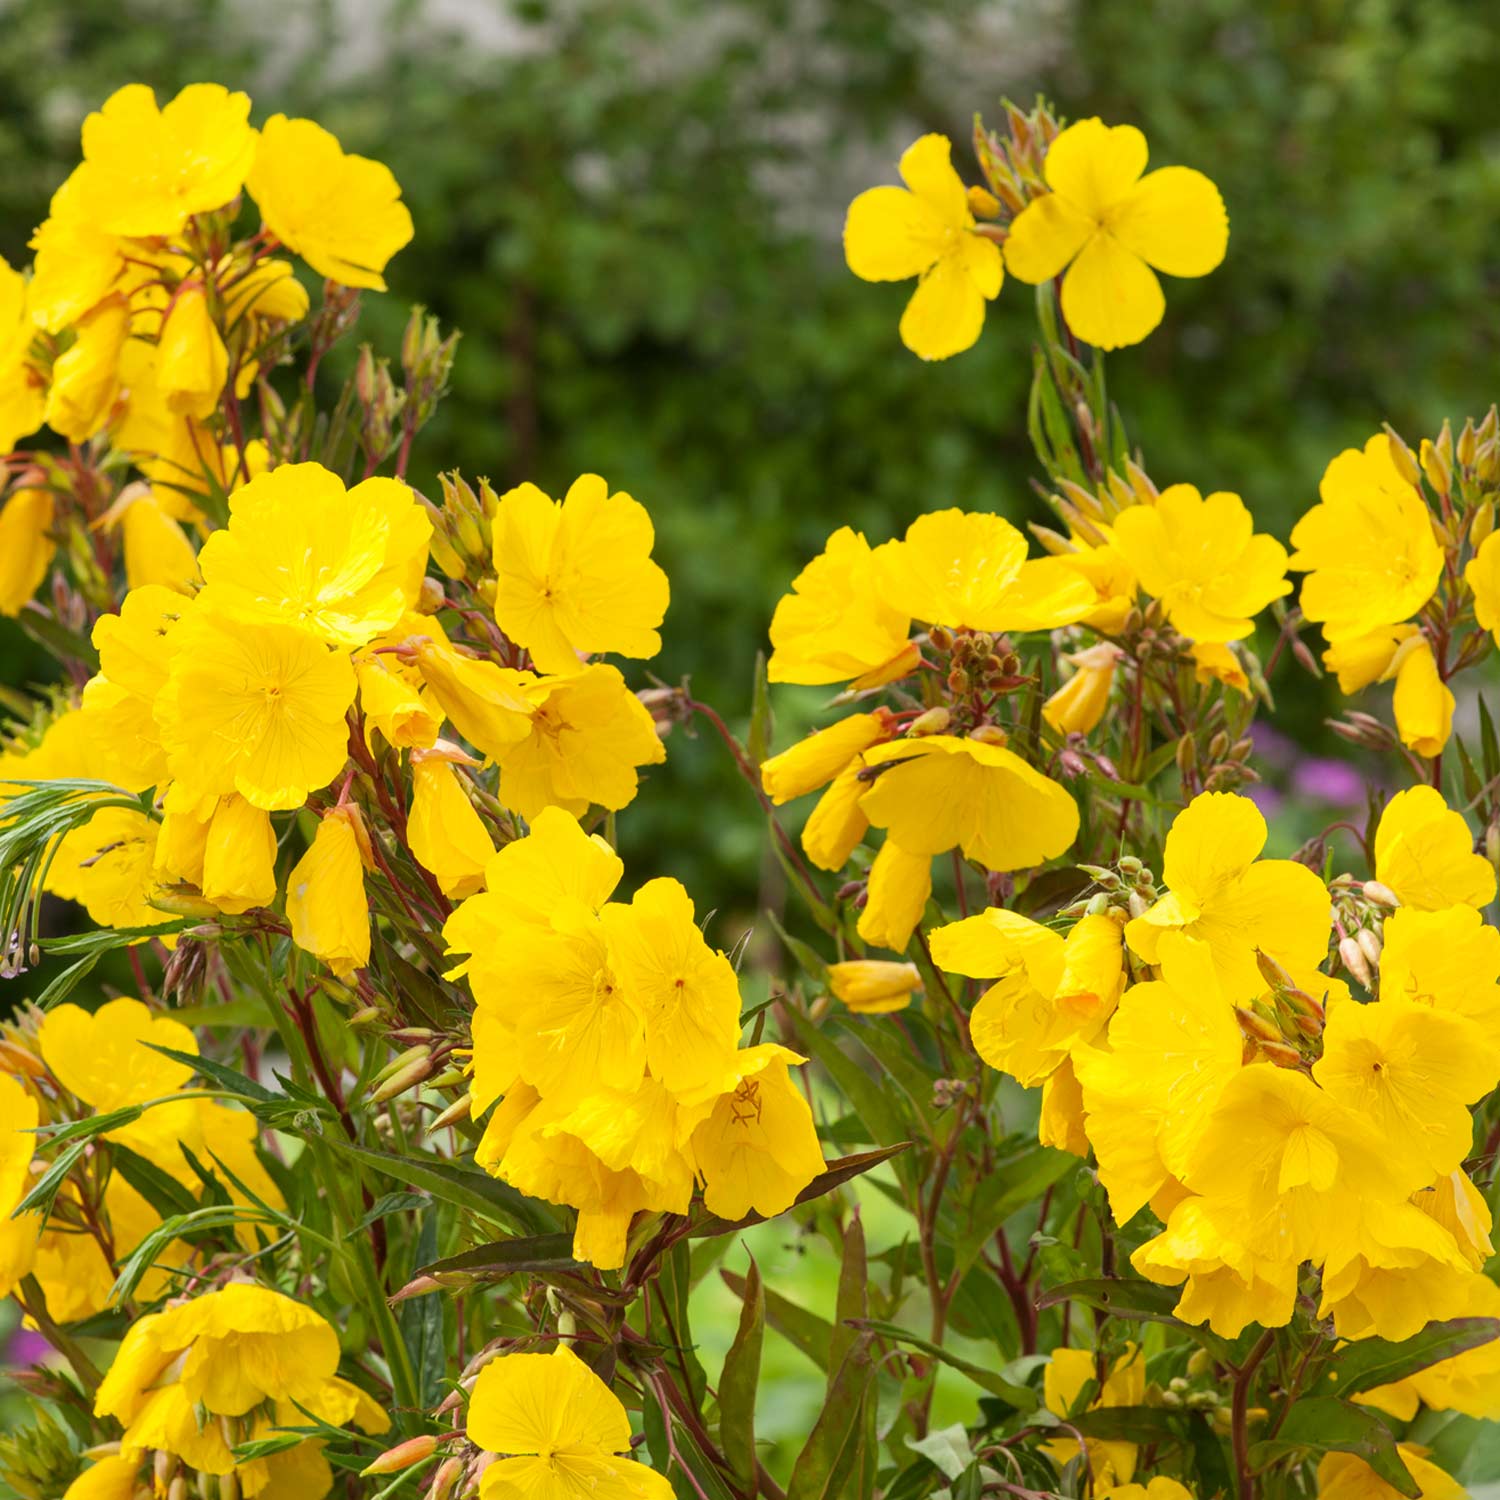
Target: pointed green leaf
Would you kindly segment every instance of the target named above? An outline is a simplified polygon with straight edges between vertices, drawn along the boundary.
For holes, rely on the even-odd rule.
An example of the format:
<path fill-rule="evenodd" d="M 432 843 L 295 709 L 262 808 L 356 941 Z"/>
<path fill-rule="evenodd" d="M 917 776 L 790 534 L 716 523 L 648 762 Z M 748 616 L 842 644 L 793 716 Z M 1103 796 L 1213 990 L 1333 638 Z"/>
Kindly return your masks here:
<path fill-rule="evenodd" d="M 756 1468 L 754 1417 L 764 1337 L 765 1298 L 758 1266 L 752 1257 L 743 1285 L 741 1314 L 735 1340 L 726 1354 L 718 1386 L 720 1446 L 734 1473 L 746 1490 L 752 1489 Z"/>

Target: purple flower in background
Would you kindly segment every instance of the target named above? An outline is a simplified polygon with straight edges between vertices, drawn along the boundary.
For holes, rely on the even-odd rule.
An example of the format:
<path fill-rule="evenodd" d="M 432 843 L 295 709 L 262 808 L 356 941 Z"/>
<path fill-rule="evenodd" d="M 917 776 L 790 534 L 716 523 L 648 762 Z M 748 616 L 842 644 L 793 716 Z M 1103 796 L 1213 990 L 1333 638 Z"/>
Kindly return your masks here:
<path fill-rule="evenodd" d="M 1249 728 L 1249 736 L 1255 748 L 1255 755 L 1268 766 L 1280 769 L 1294 762 L 1298 754 L 1296 742 L 1289 736 L 1262 722 L 1255 722 Z"/>
<path fill-rule="evenodd" d="M 1298 762 L 1292 773 L 1293 788 L 1300 795 L 1335 807 L 1358 806 L 1364 799 L 1364 782 L 1359 772 L 1347 762 L 1330 758 L 1309 757 Z"/>
<path fill-rule="evenodd" d="M 1285 799 L 1281 791 L 1263 783 L 1253 783 L 1244 789 L 1245 793 L 1267 819 L 1274 819 L 1284 804 Z"/>
<path fill-rule="evenodd" d="M 52 1347 L 46 1338 L 38 1331 L 19 1327 L 12 1335 L 7 1344 L 4 1355 L 4 1365 L 9 1368 L 26 1368 L 40 1362 L 52 1351 Z"/>

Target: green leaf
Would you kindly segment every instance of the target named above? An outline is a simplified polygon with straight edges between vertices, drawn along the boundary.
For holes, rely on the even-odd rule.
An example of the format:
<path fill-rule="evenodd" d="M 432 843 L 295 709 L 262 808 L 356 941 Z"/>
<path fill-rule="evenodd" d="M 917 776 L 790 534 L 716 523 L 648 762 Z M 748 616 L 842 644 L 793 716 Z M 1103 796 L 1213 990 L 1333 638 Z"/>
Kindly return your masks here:
<path fill-rule="evenodd" d="M 336 1152 L 396 1181 L 431 1192 L 435 1197 L 497 1222 L 508 1224 L 534 1235 L 555 1231 L 558 1221 L 549 1209 L 475 1167 L 425 1153 L 415 1152 L 405 1155 L 381 1152 L 354 1145 L 331 1132 L 324 1139 Z"/>
<path fill-rule="evenodd" d="M 1476 694 L 1480 724 L 1482 764 L 1486 783 L 1491 785 L 1500 775 L 1500 740 L 1497 736 L 1494 722 L 1483 696 Z"/>
<path fill-rule="evenodd" d="M 28 1212 L 48 1213 L 69 1172 L 89 1147 L 90 1142 L 85 1139 L 75 1141 L 64 1149 L 40 1179 L 36 1182 L 10 1215 L 13 1220 Z"/>
<path fill-rule="evenodd" d="M 1500 1338 L 1500 1320 L 1480 1317 L 1463 1317 L 1430 1324 L 1410 1339 L 1395 1343 L 1377 1338 L 1361 1339 L 1347 1344 L 1334 1355 L 1310 1394 L 1318 1396 L 1340 1395 L 1347 1397 L 1398 1381 L 1424 1369 Z"/>
<path fill-rule="evenodd" d="M 496 1280 L 523 1272 L 572 1271 L 585 1269 L 571 1254 L 572 1236 L 566 1232 L 533 1236 L 522 1236 L 483 1245 L 457 1255 L 436 1261 L 419 1269 L 418 1275 L 430 1275 L 440 1280 L 446 1274 L 463 1274 L 482 1280 Z"/>
<path fill-rule="evenodd" d="M 990 1394 L 1002 1400 L 1019 1412 L 1028 1413 L 1036 1411 L 1040 1404 L 1038 1397 L 1029 1387 L 1008 1379 L 1001 1374 L 967 1360 L 895 1323 L 882 1320 L 863 1319 L 856 1326 L 867 1332 L 916 1349 L 963 1374 Z"/>
<path fill-rule="evenodd" d="M 141 1105 L 127 1105 L 106 1113 L 63 1124 L 37 1127 L 34 1133 L 49 1146 L 58 1146 L 82 1139 L 87 1140 L 114 1129 L 133 1123 L 141 1117 L 144 1111 Z"/>
<path fill-rule="evenodd" d="M 811 1201 L 905 1151 L 912 1143 L 904 1141 L 894 1145 L 835 1159 L 797 1195 L 794 1206 Z M 708 1216 L 694 1222 L 689 1231 L 691 1237 L 697 1238 L 738 1232 L 766 1220 L 764 1215 L 753 1213 L 738 1221 L 727 1221 L 716 1216 Z"/>
<path fill-rule="evenodd" d="M 1008 1219 L 1020 1209 L 1038 1202 L 1045 1192 L 1078 1164 L 1078 1159 L 1063 1151 L 1029 1144 L 1021 1152 L 1001 1162 L 982 1179 L 965 1206 L 968 1221 L 958 1235 L 955 1247 L 955 1263 L 961 1274 L 967 1271 Z"/>
<path fill-rule="evenodd" d="M 1253 1444 L 1248 1457 L 1256 1469 L 1289 1455 L 1319 1455 L 1334 1451 L 1352 1454 L 1364 1460 L 1377 1474 L 1404 1495 L 1416 1500 L 1421 1491 L 1399 1456 L 1393 1434 L 1374 1412 L 1333 1397 L 1304 1397 L 1295 1402 L 1276 1437 Z"/>
<path fill-rule="evenodd" d="M 833 1341 L 833 1326 L 822 1318 L 769 1288 L 763 1288 L 766 1321 L 820 1369 L 826 1371 L 829 1365 L 828 1353 Z M 721 1279 L 743 1300 L 747 1295 L 748 1279 L 728 1270 L 720 1270 Z"/>
<path fill-rule="evenodd" d="M 849 1216 L 843 1231 L 843 1254 L 835 1305 L 835 1322 L 829 1354 L 829 1366 L 832 1371 L 839 1369 L 858 1336 L 858 1324 L 868 1313 L 868 1271 L 865 1236 L 858 1211 Z"/>
<path fill-rule="evenodd" d="M 116 1142 L 111 1144 L 111 1161 L 113 1169 L 162 1216 L 180 1216 L 192 1212 L 198 1204 L 189 1190 L 150 1160 Z"/>
<path fill-rule="evenodd" d="M 665 1358 L 681 1375 L 694 1409 L 701 1409 L 707 1386 L 706 1374 L 696 1354 L 691 1333 L 689 1302 L 691 1290 L 691 1251 L 687 1240 L 681 1240 L 661 1260 L 658 1278 L 659 1299 L 653 1299 L 653 1313 L 663 1312 L 669 1320 L 662 1342 L 669 1348 Z"/>
<path fill-rule="evenodd" d="M 290 1102 L 282 1095 L 272 1091 L 238 1071 L 211 1059 L 146 1042 L 141 1044 L 173 1060 L 191 1068 L 195 1074 L 202 1077 L 227 1092 L 237 1095 L 248 1103 L 271 1107 L 283 1111 L 290 1107 Z"/>
<path fill-rule="evenodd" d="M 743 1300 L 736 1336 L 724 1360 L 718 1387 L 720 1446 L 737 1479 L 748 1492 L 753 1487 L 756 1465 L 754 1417 L 764 1337 L 765 1298 L 758 1266 L 752 1256 L 741 1294 Z"/>
<path fill-rule="evenodd" d="M 758 651 L 755 659 L 752 710 L 746 742 L 746 750 L 751 763 L 758 767 L 767 758 L 774 735 L 774 719 L 770 697 L 767 668 L 767 659 L 764 651 Z"/>
<path fill-rule="evenodd" d="M 906 1446 L 929 1460 L 949 1481 L 957 1481 L 973 1462 L 973 1453 L 966 1430 L 959 1424 L 932 1432 L 919 1439 L 907 1436 L 905 1440 Z"/>
<path fill-rule="evenodd" d="M 44 1012 L 63 1002 L 92 971 L 103 955 L 103 949 L 87 954 L 77 962 L 69 966 L 49 983 L 35 1002 L 38 1008 Z"/>
<path fill-rule="evenodd" d="M 827 963 L 812 946 L 789 934 L 776 914 L 768 910 L 766 916 L 785 947 L 809 981 L 821 990 L 827 986 Z"/>
<path fill-rule="evenodd" d="M 444 1327 L 445 1298 L 437 1292 L 403 1299 L 397 1310 L 397 1324 L 416 1378 L 420 1404 L 424 1408 L 429 1408 L 441 1400 L 446 1363 Z M 414 1265 L 420 1265 L 436 1253 L 437 1215 L 430 1211 L 423 1216 L 419 1236 L 414 1251 Z"/>
<path fill-rule="evenodd" d="M 407 1192 L 391 1192 L 383 1195 L 374 1202 L 370 1208 L 350 1230 L 351 1235 L 358 1235 L 379 1220 L 392 1214 L 428 1208 L 432 1205 L 432 1198 L 425 1193 Z"/>
<path fill-rule="evenodd" d="M 274 1021 L 263 998 L 256 996 L 248 996 L 217 1004 L 180 1008 L 170 1012 L 172 1019 L 192 1028 L 204 1027 L 240 1030 L 248 1028 L 273 1028 Z"/>
<path fill-rule="evenodd" d="M 883 1086 L 874 1076 L 843 1051 L 832 1037 L 825 1036 L 804 1019 L 789 1017 L 793 1045 L 816 1059 L 829 1074 L 866 1128 L 868 1138 L 875 1146 L 888 1146 L 913 1138 L 915 1121 L 905 1118 L 897 1096 Z"/>
<path fill-rule="evenodd" d="M 865 1437 L 862 1409 L 874 1383 L 874 1369 L 868 1353 L 872 1335 L 863 1332 L 849 1349 L 831 1379 L 823 1407 L 795 1464 L 786 1490 L 787 1500 L 835 1500 L 846 1493 L 846 1479 L 860 1461 Z"/>

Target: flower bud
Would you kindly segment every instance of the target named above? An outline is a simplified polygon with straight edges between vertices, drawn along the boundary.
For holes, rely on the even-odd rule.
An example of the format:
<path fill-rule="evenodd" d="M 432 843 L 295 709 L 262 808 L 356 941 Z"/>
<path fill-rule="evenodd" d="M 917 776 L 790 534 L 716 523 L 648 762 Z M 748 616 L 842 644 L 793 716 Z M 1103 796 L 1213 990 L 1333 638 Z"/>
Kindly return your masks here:
<path fill-rule="evenodd" d="M 1339 941 L 1338 948 L 1341 959 L 1346 969 L 1366 990 L 1373 989 L 1373 975 L 1363 951 L 1356 940 L 1346 936 Z"/>
<path fill-rule="evenodd" d="M 979 742 L 1005 747 L 1009 744 L 1009 736 L 1004 729 L 996 725 L 980 725 L 971 731 L 968 737 Z"/>
<path fill-rule="evenodd" d="M 1421 480 L 1421 473 L 1416 460 L 1410 449 L 1389 424 L 1385 423 L 1383 427 L 1389 441 L 1390 455 L 1393 463 L 1403 480 L 1414 488 L 1420 488 Z"/>
<path fill-rule="evenodd" d="M 1477 452 L 1477 436 L 1472 417 L 1466 419 L 1465 424 L 1457 441 L 1456 450 L 1457 461 L 1462 469 L 1472 470 Z"/>
<path fill-rule="evenodd" d="M 1473 548 L 1477 549 L 1494 530 L 1496 508 L 1494 497 L 1488 497 L 1475 508 L 1470 517 L 1468 531 L 1468 541 Z"/>
<path fill-rule="evenodd" d="M 972 186 L 967 189 L 968 205 L 971 213 L 978 219 L 994 219 L 999 216 L 1001 205 L 998 199 L 990 192 L 978 186 Z"/>
<path fill-rule="evenodd" d="M 1398 909 L 1402 904 L 1399 897 L 1387 886 L 1375 880 L 1367 880 L 1361 884 L 1361 891 L 1365 898 L 1375 905 L 1392 910 Z"/>
<path fill-rule="evenodd" d="M 405 1469 L 430 1457 L 437 1449 L 439 1438 L 432 1434 L 422 1434 L 400 1443 L 380 1455 L 361 1472 L 361 1477 L 394 1473 Z"/>
<path fill-rule="evenodd" d="M 1423 438 L 1420 448 L 1420 461 L 1422 470 L 1433 490 L 1440 495 L 1445 496 L 1449 493 L 1451 486 L 1451 472 L 1447 461 L 1437 446 Z"/>
<path fill-rule="evenodd" d="M 952 714 L 948 707 L 939 705 L 924 712 L 909 725 L 908 734 L 912 736 L 921 736 L 946 733 L 951 722 Z"/>
<path fill-rule="evenodd" d="M 1372 929 L 1363 928 L 1354 936 L 1373 972 L 1379 966 L 1383 945 L 1382 937 Z"/>

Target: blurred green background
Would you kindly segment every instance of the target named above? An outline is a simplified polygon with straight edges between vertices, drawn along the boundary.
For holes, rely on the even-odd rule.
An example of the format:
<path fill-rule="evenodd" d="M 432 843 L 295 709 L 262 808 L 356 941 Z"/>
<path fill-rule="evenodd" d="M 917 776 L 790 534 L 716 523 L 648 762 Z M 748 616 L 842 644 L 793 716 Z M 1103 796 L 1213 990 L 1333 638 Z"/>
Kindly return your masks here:
<path fill-rule="evenodd" d="M 1285 537 L 1330 456 L 1389 421 L 1412 436 L 1489 402 L 1500 180 L 1495 32 L 1482 5 L 1438 0 L 932 0 L 416 0 L 409 1 L 0 0 L 0 251 L 14 262 L 76 155 L 80 118 L 124 81 L 145 80 L 164 93 L 211 78 L 252 92 L 258 119 L 276 110 L 314 115 L 352 148 L 389 162 L 405 187 L 418 237 L 393 263 L 390 297 L 368 299 L 364 334 L 393 353 L 408 303 L 421 301 L 464 332 L 452 398 L 418 445 L 411 478 L 429 489 L 440 466 L 561 492 L 576 474 L 594 469 L 650 507 L 675 595 L 657 673 L 693 677 L 698 692 L 741 723 L 773 602 L 835 524 L 850 521 L 883 539 L 921 510 L 955 503 L 1039 519 L 1024 429 L 1031 289 L 1007 285 L 974 352 L 931 367 L 905 353 L 895 332 L 907 288 L 861 284 L 844 268 L 838 234 L 851 195 L 893 175 L 898 152 L 924 129 L 947 130 L 966 175 L 971 112 L 1045 91 L 1065 114 L 1139 123 L 1159 162 L 1191 162 L 1219 182 L 1232 216 L 1229 260 L 1210 279 L 1170 284 L 1166 325 L 1111 361 L 1110 382 L 1154 476 L 1243 493 L 1263 527 Z M 753 805 L 714 744 L 677 734 L 654 790 L 620 825 L 637 870 L 688 878 L 705 908 L 753 911 L 765 843 Z M 1316 691 L 1297 684 L 1283 728 L 1324 749 Z M 0 676 L 14 683 L 46 669 L 13 629 L 0 636 Z M 783 734 L 796 732 L 814 701 L 783 695 Z"/>

